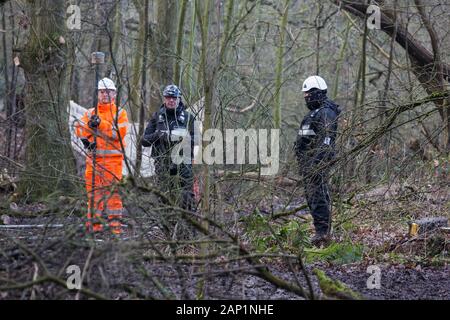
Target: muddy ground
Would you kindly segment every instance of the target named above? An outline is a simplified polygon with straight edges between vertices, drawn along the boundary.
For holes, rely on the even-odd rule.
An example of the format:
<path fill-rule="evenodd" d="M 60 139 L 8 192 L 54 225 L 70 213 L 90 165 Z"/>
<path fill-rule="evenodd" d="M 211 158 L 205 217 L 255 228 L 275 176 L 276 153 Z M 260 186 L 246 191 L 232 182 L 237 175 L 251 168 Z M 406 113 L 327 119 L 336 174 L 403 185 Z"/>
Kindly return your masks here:
<path fill-rule="evenodd" d="M 321 269 L 331 279 L 338 280 L 368 299 L 450 299 L 450 234 L 436 232 L 408 238 L 408 222 L 423 217 L 441 216 L 450 218 L 450 198 L 447 179 L 412 185 L 390 185 L 360 192 L 335 201 L 333 224 L 333 243 L 328 247 L 315 250 L 307 243 L 313 232 L 311 218 L 297 189 L 289 190 L 285 189 L 277 195 L 268 196 L 257 184 L 231 184 L 229 189 L 224 188 L 214 195 L 222 201 L 213 203 L 211 219 L 218 222 L 217 226 L 210 222 L 208 232 L 193 227 L 187 221 L 202 222 L 200 213 L 187 216 L 164 206 L 155 206 L 156 200 L 146 192 L 128 189 L 122 195 L 127 209 L 126 232 L 118 239 L 106 233 L 92 238 L 84 229 L 85 199 L 82 194 L 78 198 L 62 197 L 43 203 L 24 204 L 9 189 L 0 194 L 0 299 L 237 299 L 244 300 L 267 299 L 304 299 L 310 292 L 309 285 L 298 259 L 300 253 L 315 298 L 337 298 L 331 293 L 325 294 L 312 270 Z M 67 281 L 71 274 L 66 272 L 70 265 L 79 266 L 82 276 L 82 291 L 68 290 Z M 369 289 L 368 280 L 371 275 L 367 269 L 374 265 L 380 269 L 380 288 Z M 278 213 L 286 214 L 275 218 Z"/>
<path fill-rule="evenodd" d="M 199 255 L 198 245 L 177 246 L 171 249 L 167 244 L 161 245 L 157 241 L 166 241 L 164 233 L 157 227 L 153 226 L 145 230 L 145 234 L 135 226 L 130 225 L 126 234 L 120 239 L 113 239 L 106 235 L 93 242 L 84 232 L 81 218 L 76 216 L 66 217 L 40 217 L 10 218 L 9 225 L 47 225 L 45 228 L 1 228 L 0 281 L 0 299 L 76 299 L 96 298 L 119 299 L 197 299 L 199 284 L 204 283 L 203 299 L 237 299 L 244 300 L 267 299 L 304 299 L 300 294 L 279 287 L 262 278 L 256 267 L 267 267 L 272 274 L 292 284 L 299 282 L 307 292 L 308 286 L 296 260 L 279 258 L 262 258 L 258 266 L 243 259 L 232 261 L 236 256 L 227 249 L 219 249 L 206 265 L 201 259 L 185 261 L 180 256 Z M 368 253 L 359 261 L 347 264 L 338 264 L 321 260 L 308 264 L 306 268 L 310 277 L 316 298 L 324 298 L 312 270 L 319 267 L 332 279 L 339 280 L 368 299 L 450 299 L 450 268 L 446 262 L 436 266 L 413 262 L 377 261 Z M 68 277 L 65 269 L 72 264 L 78 265 L 84 272 L 83 288 L 90 292 L 77 295 L 77 291 L 69 291 L 63 286 Z M 371 265 L 377 265 L 381 271 L 380 289 L 368 289 L 367 282 L 370 275 L 366 269 Z M 49 274 L 61 280 L 48 279 L 38 282 Z M 368 234 L 362 227 L 355 232 L 355 238 L 362 232 Z M 377 246 L 386 246 L 386 242 Z M 65 224 L 61 229 L 58 224 Z M 32 281 L 38 281 L 34 286 Z"/>

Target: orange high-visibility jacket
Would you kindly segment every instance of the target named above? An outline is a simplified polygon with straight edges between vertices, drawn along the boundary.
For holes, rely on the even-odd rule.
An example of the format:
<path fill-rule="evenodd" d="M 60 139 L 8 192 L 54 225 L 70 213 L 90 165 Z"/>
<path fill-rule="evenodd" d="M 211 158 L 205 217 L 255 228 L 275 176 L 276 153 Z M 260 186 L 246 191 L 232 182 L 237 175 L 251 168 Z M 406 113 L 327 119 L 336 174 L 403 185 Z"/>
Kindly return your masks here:
<path fill-rule="evenodd" d="M 128 119 L 126 110 L 122 108 L 118 110 L 116 105 L 113 103 L 102 104 L 98 103 L 98 115 L 101 120 L 100 124 L 97 130 L 97 140 L 96 155 L 101 157 L 106 156 L 123 156 L 122 144 L 125 149 L 125 141 L 124 139 L 127 132 Z M 76 123 L 76 135 L 81 138 L 87 138 L 92 143 L 94 140 L 94 130 L 88 127 L 88 122 L 91 116 L 94 115 L 94 107 L 86 111 L 80 122 Z M 123 141 L 121 146 L 120 138 Z"/>

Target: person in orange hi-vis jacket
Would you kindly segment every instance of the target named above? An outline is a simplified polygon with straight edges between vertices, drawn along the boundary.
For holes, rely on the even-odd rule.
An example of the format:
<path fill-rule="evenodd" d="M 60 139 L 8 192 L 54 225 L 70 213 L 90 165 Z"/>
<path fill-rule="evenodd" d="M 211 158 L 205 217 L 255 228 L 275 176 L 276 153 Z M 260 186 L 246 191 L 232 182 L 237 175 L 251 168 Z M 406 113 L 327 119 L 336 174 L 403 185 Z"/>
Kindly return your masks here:
<path fill-rule="evenodd" d="M 98 232 L 104 230 L 104 222 L 108 222 L 112 234 L 122 234 L 121 221 L 123 213 L 123 207 L 121 198 L 115 185 L 122 179 L 122 164 L 124 156 L 125 138 L 127 131 L 128 119 L 126 110 L 115 105 L 116 89 L 114 82 L 108 78 L 103 78 L 98 83 L 98 105 L 97 116 L 94 108 L 88 109 L 80 121 L 76 125 L 76 134 L 81 140 L 86 150 L 86 163 L 85 180 L 88 197 L 88 210 L 86 227 L 89 231 Z M 94 149 L 96 154 L 95 159 L 95 183 L 91 185 L 94 171 L 92 154 Z M 97 131 L 96 143 L 94 141 L 94 135 Z M 92 205 L 92 195 L 93 197 L 93 208 Z"/>

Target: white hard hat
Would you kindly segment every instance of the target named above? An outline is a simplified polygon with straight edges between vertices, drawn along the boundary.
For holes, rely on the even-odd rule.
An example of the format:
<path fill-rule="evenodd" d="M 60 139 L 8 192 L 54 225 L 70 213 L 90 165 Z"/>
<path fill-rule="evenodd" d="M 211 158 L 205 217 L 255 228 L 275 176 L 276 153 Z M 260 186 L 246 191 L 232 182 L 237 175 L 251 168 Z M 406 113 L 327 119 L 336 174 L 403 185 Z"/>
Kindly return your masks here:
<path fill-rule="evenodd" d="M 315 75 L 307 78 L 303 83 L 302 91 L 304 91 L 305 92 L 310 90 L 311 89 L 316 88 L 322 90 L 326 90 L 327 88 L 327 86 L 325 80 L 319 76 Z"/>
<path fill-rule="evenodd" d="M 112 90 L 116 91 L 117 90 L 113 81 L 110 79 L 106 77 L 102 79 L 98 82 L 98 89 L 100 90 L 105 89 Z"/>

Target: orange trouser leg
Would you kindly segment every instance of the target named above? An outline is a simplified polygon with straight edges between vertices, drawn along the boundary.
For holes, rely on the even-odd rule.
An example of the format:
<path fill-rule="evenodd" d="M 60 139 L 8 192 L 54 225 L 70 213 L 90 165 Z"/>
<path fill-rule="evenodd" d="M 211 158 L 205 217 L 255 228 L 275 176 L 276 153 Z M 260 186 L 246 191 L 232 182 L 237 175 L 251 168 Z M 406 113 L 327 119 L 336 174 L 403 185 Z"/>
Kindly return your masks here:
<path fill-rule="evenodd" d="M 122 201 L 118 192 L 114 190 L 114 186 L 109 190 L 105 192 L 106 201 L 104 213 L 107 214 L 108 223 L 112 233 L 117 234 L 121 233 L 121 224 L 120 220 L 121 220 L 123 214 L 123 210 Z"/>
<path fill-rule="evenodd" d="M 101 192 L 100 194 L 101 186 L 101 181 L 100 177 L 101 173 L 99 169 L 99 166 L 96 162 L 95 173 L 95 181 L 93 186 L 92 184 L 93 168 L 91 159 L 87 157 L 86 160 L 86 165 L 85 178 L 86 188 L 88 199 L 88 211 L 87 216 L 88 220 L 86 224 L 88 231 L 94 232 L 98 232 L 103 230 L 102 218 L 101 209 Z"/>
<path fill-rule="evenodd" d="M 123 208 L 121 199 L 115 187 L 116 183 L 122 179 L 122 157 L 99 157 L 97 160 L 95 174 L 95 185 L 94 192 L 92 192 L 92 176 L 93 172 L 92 161 L 88 158 L 86 162 L 86 188 L 88 195 L 88 219 L 87 226 L 89 230 L 91 227 L 93 232 L 102 231 L 104 223 L 108 220 L 111 232 L 117 234 L 121 233 L 121 228 L 120 219 L 122 216 Z M 93 208 L 90 207 L 93 198 Z"/>

